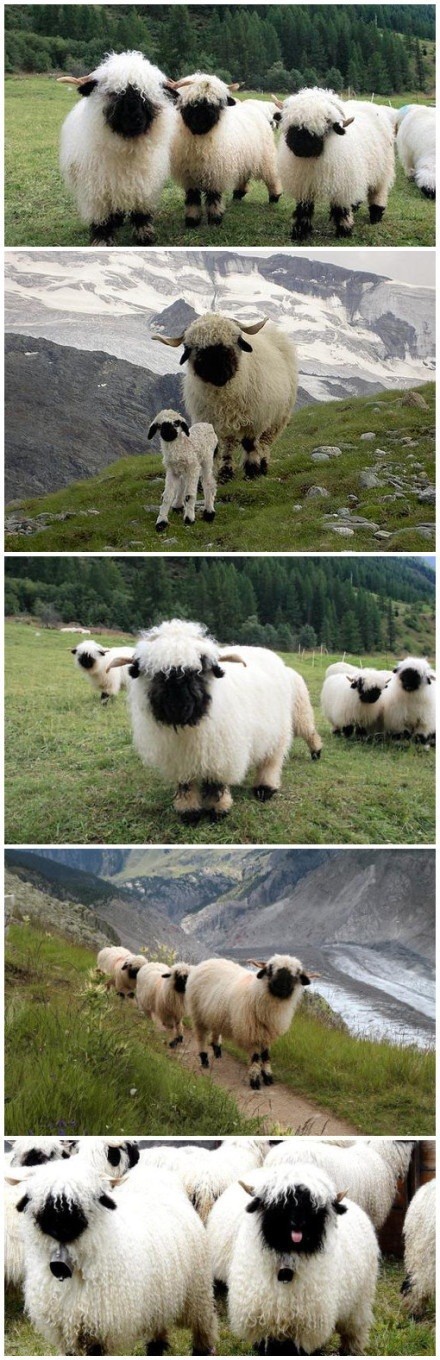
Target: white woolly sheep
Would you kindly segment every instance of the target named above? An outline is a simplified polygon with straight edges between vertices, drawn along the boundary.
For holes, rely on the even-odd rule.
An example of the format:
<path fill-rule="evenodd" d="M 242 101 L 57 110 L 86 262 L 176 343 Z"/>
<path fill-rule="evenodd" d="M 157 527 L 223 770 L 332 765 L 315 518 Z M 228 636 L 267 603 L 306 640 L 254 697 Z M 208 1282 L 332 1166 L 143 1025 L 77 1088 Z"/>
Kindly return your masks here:
<path fill-rule="evenodd" d="M 4 1270 L 6 1286 L 18 1287 L 22 1284 L 24 1271 L 24 1258 L 21 1220 L 17 1212 L 17 1204 L 23 1196 L 23 1182 L 38 1173 L 41 1166 L 63 1159 L 68 1159 L 74 1150 L 73 1144 L 69 1141 L 56 1138 L 28 1136 L 12 1139 L 12 1152 L 5 1154 L 4 1217 Z"/>
<path fill-rule="evenodd" d="M 341 1147 L 321 1139 L 294 1137 L 288 1138 L 270 1150 L 267 1160 L 267 1167 L 280 1168 L 287 1164 L 293 1166 L 297 1162 L 309 1161 L 321 1168 L 331 1177 L 338 1191 L 345 1190 L 349 1198 L 356 1202 L 368 1215 L 376 1229 L 381 1228 L 392 1209 L 398 1180 L 407 1175 L 414 1145 L 413 1141 L 376 1138 L 357 1141 L 351 1145 Z"/>
<path fill-rule="evenodd" d="M 202 1147 L 164 1149 L 160 1147 L 151 1149 L 146 1155 L 148 1162 L 153 1161 L 160 1166 L 168 1166 L 177 1174 L 200 1217 L 206 1224 L 212 1208 L 230 1185 L 241 1175 L 262 1165 L 269 1148 L 269 1142 L 261 1138 L 231 1137 L 223 1141 L 218 1148 L 212 1151 Z"/>
<path fill-rule="evenodd" d="M 253 794 L 264 803 L 280 788 L 282 768 L 294 736 L 302 736 L 315 760 L 319 757 L 322 744 L 315 727 L 313 712 L 306 684 L 300 675 L 282 662 L 274 652 L 260 648 L 242 647 L 224 652 L 202 625 L 184 620 L 170 620 L 144 634 L 137 646 L 129 673 L 135 682 L 129 690 L 134 745 L 145 766 L 157 768 L 163 777 L 179 784 L 173 808 L 188 821 L 197 821 L 203 810 L 211 812 L 214 818 L 227 814 L 232 804 L 229 784 L 241 784 L 250 770 L 256 767 Z"/>
<path fill-rule="evenodd" d="M 270 1045 L 290 1028 L 295 1011 L 301 999 L 304 987 L 310 984 L 311 976 L 306 973 L 300 961 L 292 956 L 275 954 L 254 973 L 231 960 L 212 958 L 194 966 L 187 984 L 187 1000 L 188 1010 L 194 1027 L 202 1068 L 209 1068 L 207 1044 L 210 1039 L 215 1059 L 222 1056 L 222 1036 L 232 1040 L 249 1054 L 249 1081 L 252 1089 L 260 1090 L 261 1078 L 266 1086 L 274 1082 L 270 1062 Z"/>
<path fill-rule="evenodd" d="M 106 974 L 111 979 L 113 979 L 114 970 L 117 964 L 132 956 L 131 951 L 122 946 L 108 946 L 103 948 L 98 952 L 97 959 L 97 965 L 98 970 Z"/>
<path fill-rule="evenodd" d="M 211 523 L 215 517 L 216 480 L 214 470 L 214 459 L 218 446 L 217 435 L 212 425 L 207 423 L 192 424 L 191 429 L 180 413 L 172 410 L 162 410 L 156 415 L 147 435 L 150 441 L 159 429 L 163 464 L 166 470 L 165 487 L 156 526 L 157 532 L 162 532 L 167 528 L 170 509 L 183 510 L 185 524 L 194 524 L 197 492 L 200 480 L 203 488 L 203 519 Z"/>
<path fill-rule="evenodd" d="M 333 663 L 327 667 L 325 674 L 325 679 L 332 675 L 336 675 L 340 674 L 349 675 L 355 678 L 360 674 L 361 667 L 345 661 L 342 661 L 337 663 Z"/>
<path fill-rule="evenodd" d="M 148 1343 L 148 1354 L 163 1354 L 167 1347 L 167 1328 L 173 1325 L 189 1326 L 193 1333 L 193 1354 L 212 1354 L 216 1332 L 206 1232 L 177 1179 L 154 1170 L 150 1176 L 136 1166 L 126 1181 L 111 1188 L 112 1182 L 79 1157 L 72 1160 L 62 1174 L 44 1168 L 26 1190 L 17 1208 L 22 1212 L 25 1247 L 25 1308 L 33 1324 L 59 1354 L 90 1354 L 131 1355 L 138 1340 Z"/>
<path fill-rule="evenodd" d="M 273 131 L 276 131 L 281 121 L 281 113 L 274 101 L 269 100 L 245 99 L 244 104 L 246 111 L 256 115 L 258 117 L 261 113 L 269 123 Z"/>
<path fill-rule="evenodd" d="M 436 193 L 436 111 L 433 107 L 411 105 L 402 107 L 398 112 L 397 149 L 400 161 L 408 178 L 413 179 L 423 195 L 430 199 L 435 199 Z"/>
<path fill-rule="evenodd" d="M 331 723 L 333 732 L 351 736 L 354 731 L 362 732 L 377 731 L 381 717 L 383 692 L 393 673 L 366 668 L 354 674 L 350 673 L 333 674 L 325 678 L 321 693 L 320 703 L 325 718 Z"/>
<path fill-rule="evenodd" d="M 398 663 L 383 693 L 381 703 L 383 731 L 398 738 L 405 734 L 414 736 L 417 741 L 425 745 L 435 741 L 436 723 L 436 676 L 426 659 L 408 656 Z"/>
<path fill-rule="evenodd" d="M 128 684 L 128 665 L 134 653 L 134 647 L 112 648 L 104 647 L 94 640 L 90 639 L 79 644 L 70 651 L 75 658 L 75 662 L 86 675 L 92 686 L 100 695 L 102 704 L 106 704 L 111 697 L 115 697 L 123 686 Z M 126 658 L 126 665 L 116 671 L 108 672 L 108 663 L 116 656 Z"/>
<path fill-rule="evenodd" d="M 247 325 L 215 313 L 208 313 L 194 320 L 179 337 L 167 338 L 157 335 L 152 338 L 173 347 L 183 344 L 184 348 L 180 363 L 187 365 L 183 386 L 185 403 L 192 421 L 210 421 L 215 428 L 219 443 L 219 482 L 226 481 L 233 477 L 232 453 L 236 445 L 241 444 L 244 451 L 244 475 L 250 478 L 267 474 L 271 447 L 288 423 L 296 400 L 298 373 L 296 349 L 289 336 L 265 319 Z"/>
<path fill-rule="evenodd" d="M 202 192 L 205 196 L 208 225 L 220 225 L 224 212 L 224 195 L 232 190 L 235 200 L 245 197 L 251 179 L 262 180 L 267 188 L 270 202 L 277 202 L 282 191 L 278 176 L 276 151 L 270 125 L 265 116 L 247 108 L 246 102 L 237 102 L 230 93 L 236 86 L 229 86 L 213 75 L 197 72 L 188 77 L 169 84 L 176 93 L 177 125 L 171 149 L 171 169 L 173 177 L 185 191 L 185 226 L 193 228 L 199 226 L 202 218 Z"/>
<path fill-rule="evenodd" d="M 257 1347 L 259 1354 L 319 1354 L 336 1330 L 341 1337 L 340 1354 L 364 1355 L 371 1325 L 378 1270 L 379 1249 L 374 1228 L 362 1209 L 338 1192 L 329 1176 L 318 1168 L 305 1162 L 293 1168 L 264 1169 L 241 1181 L 250 1198 L 241 1215 L 229 1272 L 228 1312 L 231 1329 L 235 1335 Z"/>
<path fill-rule="evenodd" d="M 186 988 L 191 966 L 183 962 L 177 962 L 169 968 L 159 963 L 145 963 L 140 969 L 136 967 L 136 1000 L 139 1007 L 149 1018 L 154 1018 L 166 1029 L 173 1031 L 173 1037 L 169 1044 L 169 1048 L 176 1048 L 183 1040 L 183 1017 L 185 1013 Z"/>
<path fill-rule="evenodd" d="M 410 1313 L 416 1317 L 423 1316 L 427 1303 L 435 1296 L 436 1224 L 436 1183 L 434 1179 L 419 1188 L 411 1202 L 406 1214 L 403 1228 L 405 1247 L 404 1255 L 405 1277 L 401 1289 L 405 1305 Z"/>
<path fill-rule="evenodd" d="M 12 1139 L 12 1149 L 8 1157 L 10 1167 L 32 1167 L 44 1164 L 47 1162 L 62 1159 L 67 1159 L 71 1155 L 75 1141 L 61 1138 L 29 1135 Z"/>
<path fill-rule="evenodd" d="M 113 975 L 113 982 L 116 993 L 121 999 L 130 998 L 134 998 L 136 989 L 136 980 L 138 971 L 146 962 L 145 955 L 141 954 L 135 955 L 130 953 L 129 956 L 116 964 Z"/>
<path fill-rule="evenodd" d="M 78 1139 L 77 1148 L 78 1156 L 93 1166 L 94 1170 L 101 1175 L 110 1175 L 114 1180 L 123 1178 L 138 1163 L 140 1155 L 137 1139 L 98 1136 Z"/>
<path fill-rule="evenodd" d="M 337 238 L 350 236 L 354 225 L 353 208 L 368 200 L 370 224 L 381 222 L 395 174 L 393 128 L 381 106 L 366 103 L 344 102 L 329 89 L 305 89 L 278 105 L 282 110 L 279 166 L 283 190 L 296 200 L 291 239 L 302 240 L 311 234 L 314 207 L 317 200 L 328 199 L 330 203 L 330 215 L 335 225 Z"/>
<path fill-rule="evenodd" d="M 74 84 L 83 99 L 67 116 L 61 132 L 60 164 L 65 183 L 75 199 L 81 220 L 89 226 L 91 244 L 95 246 L 113 246 L 116 230 L 129 214 L 138 244 L 150 245 L 154 238 L 152 218 L 169 172 L 171 141 L 175 126 L 175 112 L 165 75 L 135 50 L 119 54 L 111 53 L 88 77 L 60 77 L 63 83 Z"/>

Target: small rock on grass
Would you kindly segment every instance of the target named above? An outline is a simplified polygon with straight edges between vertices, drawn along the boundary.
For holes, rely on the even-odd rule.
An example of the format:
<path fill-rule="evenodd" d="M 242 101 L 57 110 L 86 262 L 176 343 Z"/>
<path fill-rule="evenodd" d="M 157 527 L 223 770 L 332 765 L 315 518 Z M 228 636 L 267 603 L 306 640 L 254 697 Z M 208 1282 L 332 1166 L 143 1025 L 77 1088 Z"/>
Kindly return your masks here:
<path fill-rule="evenodd" d="M 329 497 L 329 493 L 327 489 L 323 487 L 319 486 L 311 486 L 306 494 L 306 498 L 315 498 L 322 497 L 327 498 Z"/>
<path fill-rule="evenodd" d="M 383 486 L 383 482 L 378 478 L 374 472 L 367 469 L 360 473 L 359 480 L 360 485 L 366 489 L 371 489 Z"/>
<path fill-rule="evenodd" d="M 318 463 L 322 463 L 330 460 L 328 454 L 320 451 L 316 451 L 311 454 L 311 461 Z"/>
<path fill-rule="evenodd" d="M 392 533 L 387 531 L 379 530 L 374 535 L 375 539 L 380 540 L 384 540 L 388 539 L 392 537 Z"/>
<path fill-rule="evenodd" d="M 436 491 L 434 486 L 429 486 L 418 494 L 418 499 L 419 503 L 435 504 L 436 498 Z"/>
<path fill-rule="evenodd" d="M 333 531 L 341 536 L 345 536 L 346 537 L 350 536 L 354 536 L 354 530 L 346 525 L 342 526 L 332 525 L 326 526 Z"/>
<path fill-rule="evenodd" d="M 324 454 L 329 458 L 342 456 L 342 449 L 338 446 L 327 446 L 316 446 L 313 451 L 312 456 L 317 453 Z"/>

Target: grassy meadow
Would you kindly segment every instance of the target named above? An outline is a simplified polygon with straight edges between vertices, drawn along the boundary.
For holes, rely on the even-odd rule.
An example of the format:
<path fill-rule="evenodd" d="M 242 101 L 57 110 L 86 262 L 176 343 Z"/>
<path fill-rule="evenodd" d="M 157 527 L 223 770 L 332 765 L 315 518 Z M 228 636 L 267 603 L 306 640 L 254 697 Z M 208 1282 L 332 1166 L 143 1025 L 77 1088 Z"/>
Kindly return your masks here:
<path fill-rule="evenodd" d="M 69 655 L 73 636 L 17 622 L 6 623 L 6 736 L 6 844 L 189 844 L 341 844 L 431 844 L 434 838 L 434 752 L 407 741 L 350 741 L 334 736 L 319 710 L 319 697 L 326 666 L 337 657 L 288 655 L 284 659 L 300 671 L 308 683 L 324 745 L 321 761 L 312 763 L 305 743 L 296 740 L 286 764 L 279 796 L 262 806 L 253 799 L 250 781 L 234 790 L 234 803 L 229 816 L 216 825 L 204 819 L 194 827 L 182 824 L 172 808 L 173 791 L 154 771 L 146 770 L 134 752 L 124 695 L 104 707 Z M 410 646 L 425 651 L 432 626 L 432 610 L 420 609 L 420 634 L 414 633 Z M 389 668 L 394 659 L 389 655 L 362 658 L 363 664 Z M 105 642 L 113 645 L 122 638 L 105 634 Z"/>
<path fill-rule="evenodd" d="M 61 124 L 77 98 L 69 87 L 57 85 L 54 74 L 6 77 L 6 246 L 82 246 L 88 244 L 88 233 L 79 220 L 71 200 L 64 188 L 58 167 L 58 147 Z M 158 246 L 243 246 L 286 245 L 290 239 L 293 204 L 285 197 L 277 204 L 269 204 L 264 185 L 254 183 L 244 202 L 229 203 L 221 228 L 208 227 L 206 223 L 197 231 L 184 229 L 183 191 L 169 182 L 162 196 L 156 222 L 156 242 Z M 408 181 L 398 163 L 396 179 L 384 220 L 380 225 L 370 226 L 365 204 L 358 212 L 352 241 L 355 246 L 429 246 L 435 244 L 435 203 L 426 200 L 412 182 Z M 314 245 L 346 246 L 348 242 L 337 240 L 328 217 L 328 204 L 322 204 L 315 213 Z M 407 102 L 431 102 L 428 97 L 406 93 L 389 101 L 398 107 Z M 129 229 L 124 227 L 117 242 L 122 245 L 134 244 Z M 249 90 L 246 95 L 255 97 L 255 92 Z"/>
<path fill-rule="evenodd" d="M 341 551 L 420 551 L 435 535 L 435 506 L 419 499 L 421 487 L 435 478 L 435 385 L 429 382 L 419 389 L 429 409 L 403 404 L 401 391 L 387 391 L 378 395 L 310 405 L 298 410 L 273 450 L 269 475 L 254 482 L 246 481 L 239 466 L 240 454 L 235 453 L 236 480 L 218 487 L 215 524 L 205 524 L 198 508 L 196 524 L 185 527 L 181 515 L 171 513 L 168 529 L 159 536 L 155 530 L 164 477 L 160 456 L 147 453 L 146 431 L 139 431 L 139 455 L 114 462 L 96 477 L 70 485 L 52 494 L 16 502 L 12 517 L 19 530 L 6 534 L 6 551 L 132 551 Z M 312 450 L 323 442 L 341 447 L 341 455 L 319 464 L 311 460 Z M 362 473 L 373 471 L 378 484 L 369 489 L 363 486 Z M 47 514 L 47 519 L 34 523 L 31 535 L 18 525 Z M 347 517 L 350 510 L 370 523 L 360 528 Z M 350 535 L 342 536 L 330 527 L 331 523 L 352 528 Z M 308 495 L 310 488 L 319 485 L 325 495 Z M 360 435 L 374 430 L 375 440 L 362 441 Z M 387 536 L 376 539 L 377 531 Z"/>
<path fill-rule="evenodd" d="M 434 1304 L 428 1305 L 425 1316 L 421 1322 L 408 1318 L 402 1305 L 400 1289 L 404 1274 L 403 1263 L 389 1258 L 382 1261 L 376 1298 L 373 1324 L 366 1352 L 366 1356 L 419 1356 L 435 1354 L 435 1327 Z M 35 1330 L 24 1314 L 21 1295 L 16 1291 L 7 1291 L 5 1310 L 5 1351 L 6 1355 L 36 1356 L 57 1354 Z M 218 1356 L 238 1356 L 254 1354 L 252 1348 L 240 1342 L 230 1331 L 225 1306 L 219 1307 L 219 1335 L 217 1350 Z M 173 1328 L 170 1333 L 170 1354 L 181 1356 L 191 1354 L 191 1340 L 189 1332 Z M 322 1351 L 325 1356 L 338 1354 L 339 1338 L 335 1335 Z M 140 1344 L 132 1354 L 143 1355 L 146 1349 Z"/>

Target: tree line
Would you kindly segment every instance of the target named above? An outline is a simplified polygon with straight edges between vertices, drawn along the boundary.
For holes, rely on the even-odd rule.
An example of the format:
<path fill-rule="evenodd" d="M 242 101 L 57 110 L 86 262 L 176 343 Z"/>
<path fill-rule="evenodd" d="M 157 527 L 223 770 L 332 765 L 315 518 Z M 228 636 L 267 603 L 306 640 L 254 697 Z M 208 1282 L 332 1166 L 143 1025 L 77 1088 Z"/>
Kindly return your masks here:
<path fill-rule="evenodd" d="M 60 69 L 82 74 L 96 65 L 108 50 L 140 49 L 173 79 L 199 69 L 212 71 L 228 81 L 240 81 L 245 88 L 294 92 L 306 85 L 325 84 L 339 91 L 386 95 L 413 89 L 423 91 L 433 82 L 426 43 L 435 39 L 435 5 L 290 5 L 258 6 L 114 5 L 5 5 L 6 37 L 6 68 L 8 72 Z"/>
<path fill-rule="evenodd" d="M 328 649 L 370 653 L 393 647 L 396 637 L 396 601 L 408 605 L 406 619 L 417 625 L 422 604 L 434 605 L 433 572 L 422 563 L 389 562 L 379 559 L 332 561 L 322 559 L 260 558 L 166 560 L 162 558 L 140 560 L 31 557 L 6 560 L 5 607 L 7 616 L 33 616 L 50 626 L 72 622 L 91 628 L 100 626 L 135 634 L 168 617 L 193 618 L 205 623 L 218 640 L 268 646 L 283 651 L 322 646 Z"/>

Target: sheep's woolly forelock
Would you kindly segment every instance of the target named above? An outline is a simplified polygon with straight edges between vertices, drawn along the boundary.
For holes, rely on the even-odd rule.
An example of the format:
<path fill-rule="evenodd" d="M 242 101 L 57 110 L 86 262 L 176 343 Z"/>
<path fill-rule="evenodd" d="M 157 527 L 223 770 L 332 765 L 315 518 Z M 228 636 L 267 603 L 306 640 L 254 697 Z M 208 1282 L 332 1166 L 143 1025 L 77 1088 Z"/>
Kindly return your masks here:
<path fill-rule="evenodd" d="M 227 107 L 229 92 L 228 86 L 216 76 L 205 73 L 196 72 L 189 78 L 191 83 L 181 87 L 178 91 L 178 102 L 177 107 L 199 102 L 205 100 L 214 106 Z"/>
<path fill-rule="evenodd" d="M 335 1185 L 331 1178 L 324 1170 L 304 1161 L 291 1166 L 284 1166 L 269 1168 L 263 1167 L 254 1173 L 243 1177 L 243 1185 L 260 1200 L 265 1207 L 288 1201 L 297 1190 L 305 1188 L 309 1191 L 314 1210 L 325 1209 L 331 1213 L 332 1207 L 337 1193 Z"/>
<path fill-rule="evenodd" d="M 113 52 L 107 55 L 103 62 L 91 73 L 91 78 L 99 83 L 94 95 L 122 94 L 129 85 L 135 88 L 141 93 L 159 104 L 165 105 L 170 100 L 163 87 L 167 78 L 156 66 L 152 64 L 139 51 L 129 51 L 119 54 Z"/>
<path fill-rule="evenodd" d="M 68 1205 L 80 1203 L 85 1215 L 99 1204 L 100 1195 L 111 1193 L 110 1177 L 99 1172 L 91 1159 L 78 1155 L 67 1162 L 49 1163 L 38 1169 L 38 1175 L 32 1178 L 29 1183 L 24 1185 L 24 1194 L 29 1197 L 24 1212 L 35 1220 L 50 1195 L 56 1201 L 65 1200 Z"/>
<path fill-rule="evenodd" d="M 406 669 L 409 670 L 417 671 L 421 678 L 422 682 L 435 679 L 435 674 L 426 658 L 419 658 L 408 656 L 399 662 L 395 669 L 395 673 L 401 679 Z"/>
<path fill-rule="evenodd" d="M 170 409 L 163 409 L 155 415 L 154 422 L 158 427 L 166 422 L 173 423 L 177 421 L 185 421 L 185 416 L 180 412 Z"/>
<path fill-rule="evenodd" d="M 56 1138 L 27 1136 L 16 1138 L 13 1142 L 13 1148 L 10 1160 L 10 1167 L 38 1165 L 41 1158 L 41 1164 L 70 1157 L 72 1149 L 68 1143 Z"/>
<path fill-rule="evenodd" d="M 100 662 L 105 654 L 109 649 L 104 647 L 93 639 L 78 643 L 75 649 L 75 659 L 79 665 L 79 658 L 84 655 L 92 658 L 95 663 Z"/>
<path fill-rule="evenodd" d="M 219 646 L 207 633 L 203 625 L 185 620 L 170 620 L 144 633 L 136 649 L 134 660 L 138 663 L 140 672 L 149 678 L 159 673 L 167 675 L 174 669 L 194 671 L 201 674 L 203 667 L 203 657 L 216 664 L 219 656 Z"/>
<path fill-rule="evenodd" d="M 332 127 L 333 123 L 341 123 L 346 116 L 345 107 L 342 101 L 331 90 L 315 88 L 303 89 L 295 95 L 290 97 L 284 102 L 282 116 L 281 127 L 282 131 L 292 126 L 303 127 L 317 136 L 324 137 L 325 133 Z"/>
<path fill-rule="evenodd" d="M 189 324 L 184 336 L 185 347 L 197 349 L 220 345 L 229 346 L 236 346 L 241 332 L 239 323 L 232 319 L 213 313 L 206 313 Z"/>

